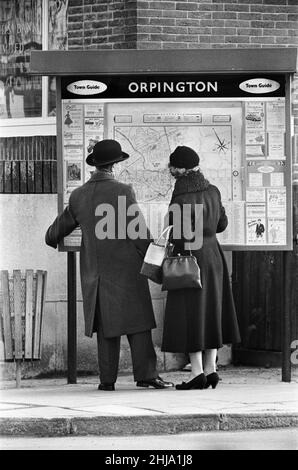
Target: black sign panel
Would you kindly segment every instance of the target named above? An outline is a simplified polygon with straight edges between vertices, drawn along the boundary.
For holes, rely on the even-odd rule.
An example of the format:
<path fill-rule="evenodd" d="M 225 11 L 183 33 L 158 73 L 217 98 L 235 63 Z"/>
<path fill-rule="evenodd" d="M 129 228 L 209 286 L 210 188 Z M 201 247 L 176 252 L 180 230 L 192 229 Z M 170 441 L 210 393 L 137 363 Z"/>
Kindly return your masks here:
<path fill-rule="evenodd" d="M 62 77 L 62 99 L 90 99 L 94 98 L 109 99 L 128 99 L 173 98 L 250 98 L 281 97 L 285 96 L 285 76 L 281 74 L 239 74 L 235 75 L 207 74 L 183 74 L 177 75 L 169 74 L 155 75 L 125 75 L 111 76 L 105 75 Z"/>

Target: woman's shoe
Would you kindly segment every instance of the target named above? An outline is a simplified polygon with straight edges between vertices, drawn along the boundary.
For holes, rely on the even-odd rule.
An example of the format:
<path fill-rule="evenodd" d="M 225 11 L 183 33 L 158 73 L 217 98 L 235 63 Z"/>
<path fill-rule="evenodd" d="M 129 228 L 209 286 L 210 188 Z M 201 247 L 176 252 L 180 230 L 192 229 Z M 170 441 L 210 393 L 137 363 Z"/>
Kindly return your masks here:
<path fill-rule="evenodd" d="M 206 380 L 207 380 L 205 387 L 206 389 L 210 386 L 212 386 L 212 389 L 215 389 L 218 384 L 219 380 L 219 377 L 217 373 L 215 372 L 206 376 Z"/>
<path fill-rule="evenodd" d="M 204 373 L 203 373 L 199 375 L 195 377 L 195 378 L 188 382 L 182 382 L 181 384 L 177 384 L 176 387 L 177 390 L 181 390 L 200 389 L 204 389 L 206 385 L 207 381 L 206 377 L 205 377 Z"/>

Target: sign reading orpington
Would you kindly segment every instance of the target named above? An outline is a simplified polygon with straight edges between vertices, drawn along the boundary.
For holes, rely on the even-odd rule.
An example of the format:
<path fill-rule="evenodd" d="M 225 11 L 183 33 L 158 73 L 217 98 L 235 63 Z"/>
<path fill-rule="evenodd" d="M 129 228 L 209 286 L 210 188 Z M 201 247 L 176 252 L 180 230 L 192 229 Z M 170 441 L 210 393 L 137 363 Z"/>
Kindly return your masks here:
<path fill-rule="evenodd" d="M 93 95 L 103 98 L 127 98 L 131 99 L 146 98 L 200 98 L 204 97 L 213 98 L 242 97 L 247 97 L 247 94 L 255 94 L 259 96 L 271 96 L 275 97 L 284 96 L 285 90 L 285 84 L 284 77 L 279 75 L 268 75 L 260 77 L 244 75 L 199 75 L 195 74 L 189 75 L 149 75 L 144 76 L 136 75 L 112 76 L 76 77 L 76 81 L 68 77 L 62 77 L 62 98 L 78 99 L 83 96 Z"/>

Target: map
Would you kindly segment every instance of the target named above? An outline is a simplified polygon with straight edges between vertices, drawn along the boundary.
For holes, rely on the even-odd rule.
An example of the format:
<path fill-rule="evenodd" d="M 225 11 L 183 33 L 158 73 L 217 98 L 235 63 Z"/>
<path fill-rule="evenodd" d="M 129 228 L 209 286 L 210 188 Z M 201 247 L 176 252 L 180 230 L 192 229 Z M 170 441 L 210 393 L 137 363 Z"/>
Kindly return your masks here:
<path fill-rule="evenodd" d="M 123 150 L 129 154 L 130 158 L 114 167 L 116 178 L 127 184 L 132 184 L 135 191 L 137 200 L 145 217 L 153 236 L 160 234 L 164 223 L 163 219 L 168 208 L 175 182 L 168 169 L 169 157 L 177 146 L 188 146 L 194 149 L 200 156 L 200 169 L 208 180 L 219 188 L 222 198 L 223 204 L 232 204 L 236 201 L 242 201 L 243 192 L 241 175 L 242 157 L 241 145 L 242 133 L 241 121 L 242 111 L 240 103 L 175 102 L 142 101 L 143 102 L 108 103 L 106 110 L 106 128 L 105 137 L 115 139 L 120 143 Z M 225 236 L 226 243 L 231 239 L 233 231 L 231 225 L 227 230 Z"/>
<path fill-rule="evenodd" d="M 130 154 L 130 158 L 121 164 L 116 166 L 117 176 L 121 181 L 133 185 L 136 192 L 137 200 L 141 202 L 160 201 L 169 201 L 174 181 L 168 170 L 169 155 L 180 145 L 187 145 L 196 150 L 200 157 L 200 167 L 206 178 L 220 189 L 224 201 L 232 200 L 232 129 L 231 125 L 182 125 L 144 126 L 114 126 L 114 137 L 121 145 L 124 151 Z"/>

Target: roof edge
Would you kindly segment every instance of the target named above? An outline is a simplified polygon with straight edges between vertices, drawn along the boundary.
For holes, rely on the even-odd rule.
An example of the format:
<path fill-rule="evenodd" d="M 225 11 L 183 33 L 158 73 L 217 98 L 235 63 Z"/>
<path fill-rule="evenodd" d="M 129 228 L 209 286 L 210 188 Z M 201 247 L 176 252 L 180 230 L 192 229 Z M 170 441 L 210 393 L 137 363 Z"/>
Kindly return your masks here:
<path fill-rule="evenodd" d="M 130 49 L 120 50 L 96 50 L 56 51 L 31 51 L 30 73 L 41 75 L 85 75 L 121 73 L 125 74 L 132 73 L 224 73 L 262 72 L 271 73 L 295 73 L 297 69 L 297 48 L 285 47 L 284 48 L 236 49 L 202 49 L 191 50 L 187 49 L 171 50 L 134 50 Z"/>

